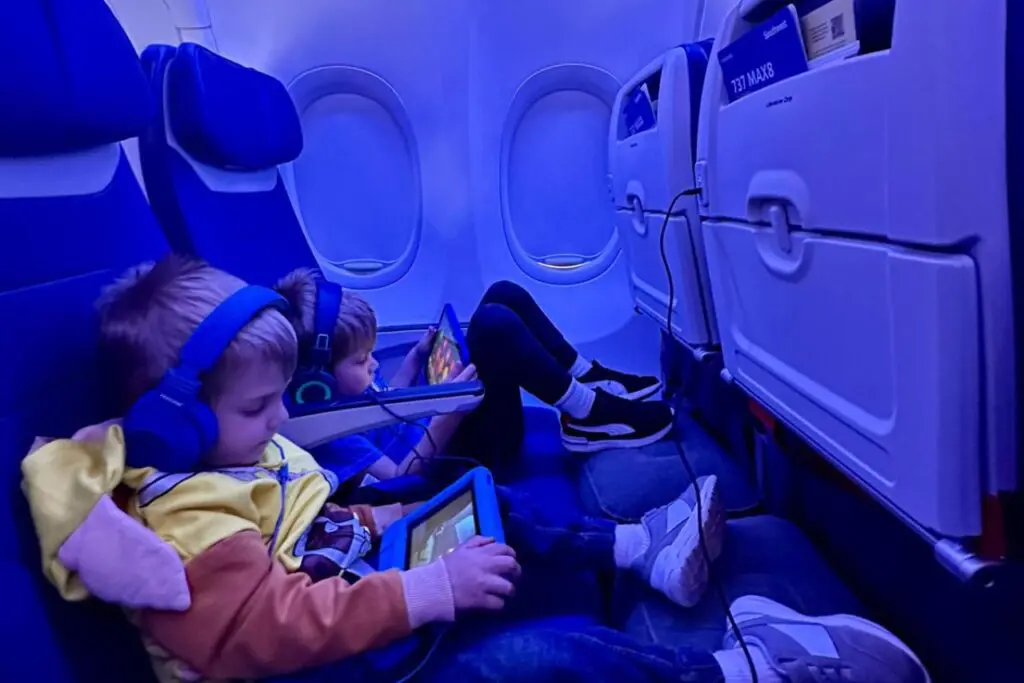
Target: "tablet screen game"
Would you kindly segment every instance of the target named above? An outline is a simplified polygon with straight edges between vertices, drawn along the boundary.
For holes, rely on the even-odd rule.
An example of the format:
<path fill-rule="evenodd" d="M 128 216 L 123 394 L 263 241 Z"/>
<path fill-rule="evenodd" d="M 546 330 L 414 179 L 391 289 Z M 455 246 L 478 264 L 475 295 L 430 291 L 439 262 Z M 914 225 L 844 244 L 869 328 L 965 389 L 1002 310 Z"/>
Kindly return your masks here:
<path fill-rule="evenodd" d="M 469 490 L 454 499 L 442 508 L 412 528 L 409 538 L 408 569 L 427 564 L 451 552 L 466 541 L 479 533 L 473 491 Z"/>
<path fill-rule="evenodd" d="M 438 327 L 432 349 L 427 362 L 427 382 L 432 385 L 442 383 L 457 375 L 463 370 L 459 347 L 451 323 L 449 316 L 444 316 Z"/>

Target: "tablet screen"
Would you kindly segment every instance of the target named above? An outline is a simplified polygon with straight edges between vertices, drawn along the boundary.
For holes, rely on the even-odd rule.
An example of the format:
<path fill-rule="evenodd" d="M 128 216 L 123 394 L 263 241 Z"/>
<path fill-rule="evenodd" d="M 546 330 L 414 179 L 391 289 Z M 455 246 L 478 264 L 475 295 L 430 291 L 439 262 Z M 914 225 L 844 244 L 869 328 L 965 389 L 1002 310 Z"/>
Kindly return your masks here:
<path fill-rule="evenodd" d="M 408 563 L 409 569 L 426 564 L 445 555 L 479 532 L 472 489 L 457 497 L 432 515 L 426 518 L 413 527 L 409 536 Z"/>
<path fill-rule="evenodd" d="M 427 382 L 432 385 L 441 383 L 458 374 L 462 370 L 460 352 L 449 317 L 445 315 L 439 324 L 432 349 L 427 362 Z"/>

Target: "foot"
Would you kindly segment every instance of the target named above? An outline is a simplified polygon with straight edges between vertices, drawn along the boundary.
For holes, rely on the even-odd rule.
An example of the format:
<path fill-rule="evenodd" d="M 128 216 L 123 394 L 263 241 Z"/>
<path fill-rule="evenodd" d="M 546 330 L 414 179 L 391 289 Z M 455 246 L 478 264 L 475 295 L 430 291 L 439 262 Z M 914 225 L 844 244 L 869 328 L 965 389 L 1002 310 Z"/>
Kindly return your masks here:
<path fill-rule="evenodd" d="M 765 597 L 745 596 L 732 603 L 732 612 L 746 644 L 756 662 L 768 666 L 763 675 L 774 675 L 785 681 L 804 681 L 811 683 L 838 681 L 873 683 L 928 683 L 930 679 L 924 667 L 907 645 L 881 626 L 855 616 L 837 615 L 822 617 L 808 617 Z M 726 650 L 737 652 L 740 646 L 729 627 L 723 644 Z"/>
<path fill-rule="evenodd" d="M 697 487 L 691 486 L 674 502 L 646 513 L 641 522 L 650 540 L 648 548 L 634 563 L 632 568 L 639 572 L 653 587 L 681 606 L 692 607 L 699 602 L 707 586 L 710 568 L 709 563 L 717 559 L 722 549 L 725 527 L 725 513 L 718 493 L 716 476 L 698 478 Z M 696 508 L 699 497 L 701 511 L 699 523 Z M 701 547 L 701 536 L 706 546 Z"/>
<path fill-rule="evenodd" d="M 578 419 L 563 413 L 561 424 L 563 446 L 571 452 L 591 453 L 615 447 L 640 447 L 656 442 L 672 430 L 674 415 L 672 409 L 663 402 L 636 403 L 607 393 L 601 389 L 597 389 L 590 414 L 586 418 Z"/>
<path fill-rule="evenodd" d="M 653 395 L 661 389 L 662 383 L 658 378 L 651 376 L 643 376 L 626 373 L 603 367 L 595 361 L 589 371 L 577 380 L 583 384 L 593 389 L 602 389 L 611 394 L 630 400 L 643 400 Z"/>

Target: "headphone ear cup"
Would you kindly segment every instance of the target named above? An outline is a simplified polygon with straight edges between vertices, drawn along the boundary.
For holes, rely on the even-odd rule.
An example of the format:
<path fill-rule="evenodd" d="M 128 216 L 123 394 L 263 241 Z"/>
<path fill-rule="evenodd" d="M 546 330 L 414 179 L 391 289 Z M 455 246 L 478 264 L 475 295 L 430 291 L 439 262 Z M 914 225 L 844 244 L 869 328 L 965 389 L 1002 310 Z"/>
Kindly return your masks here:
<path fill-rule="evenodd" d="M 147 393 L 136 402 L 125 418 L 124 429 L 126 444 L 126 464 L 130 467 L 153 467 L 162 472 L 170 473 L 191 472 L 200 469 L 202 457 L 214 447 L 217 441 L 217 425 L 216 418 L 211 409 L 194 397 L 177 403 L 170 400 L 159 388 Z"/>
<path fill-rule="evenodd" d="M 293 380 L 289 394 L 294 405 L 314 405 L 334 400 L 338 394 L 333 374 L 320 370 L 307 370 L 298 372 Z"/>

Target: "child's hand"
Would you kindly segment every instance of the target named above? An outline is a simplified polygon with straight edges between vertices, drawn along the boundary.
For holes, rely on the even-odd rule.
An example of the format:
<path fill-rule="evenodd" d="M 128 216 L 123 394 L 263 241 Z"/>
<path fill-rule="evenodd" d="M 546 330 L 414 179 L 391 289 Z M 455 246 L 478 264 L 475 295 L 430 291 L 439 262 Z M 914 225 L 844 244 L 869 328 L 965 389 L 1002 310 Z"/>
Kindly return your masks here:
<path fill-rule="evenodd" d="M 471 363 L 456 374 L 449 376 L 445 383 L 471 382 L 477 379 L 477 371 L 474 364 Z"/>
<path fill-rule="evenodd" d="M 515 558 L 515 552 L 507 545 L 496 543 L 491 539 L 475 536 L 443 558 L 451 583 L 456 611 L 475 610 L 486 610 L 497 611 L 503 609 L 506 599 L 514 595 L 514 582 L 519 578 L 520 568 Z"/>
<path fill-rule="evenodd" d="M 438 329 L 432 325 L 425 333 L 423 337 L 416 343 L 411 352 L 413 354 L 418 358 L 425 359 L 431 349 Z"/>

